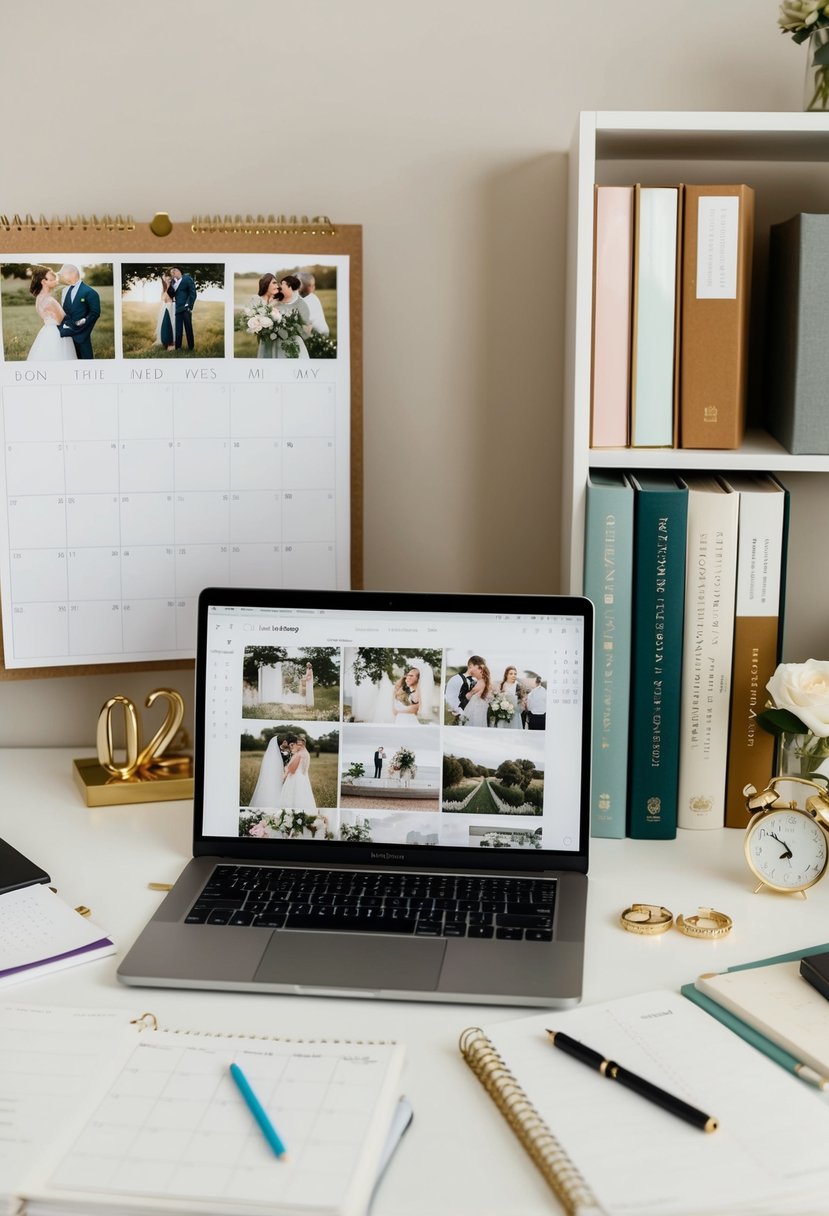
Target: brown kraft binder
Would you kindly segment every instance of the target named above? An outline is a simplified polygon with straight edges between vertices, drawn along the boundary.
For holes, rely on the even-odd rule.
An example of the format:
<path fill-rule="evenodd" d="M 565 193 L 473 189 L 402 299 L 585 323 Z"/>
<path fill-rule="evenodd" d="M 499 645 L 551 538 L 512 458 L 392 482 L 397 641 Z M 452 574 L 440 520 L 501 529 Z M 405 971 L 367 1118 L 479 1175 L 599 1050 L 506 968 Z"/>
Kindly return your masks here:
<path fill-rule="evenodd" d="M 736 450 L 740 446 L 745 428 L 746 383 L 754 219 L 754 191 L 750 186 L 741 185 L 686 185 L 683 227 L 683 259 L 680 358 L 680 448 Z"/>

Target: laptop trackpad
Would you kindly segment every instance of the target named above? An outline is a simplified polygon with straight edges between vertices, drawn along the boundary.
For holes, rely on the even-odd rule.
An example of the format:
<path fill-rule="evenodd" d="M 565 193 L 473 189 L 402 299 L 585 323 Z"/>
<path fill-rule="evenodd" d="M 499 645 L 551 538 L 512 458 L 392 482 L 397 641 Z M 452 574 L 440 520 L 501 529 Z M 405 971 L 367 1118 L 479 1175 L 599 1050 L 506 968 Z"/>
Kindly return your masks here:
<path fill-rule="evenodd" d="M 306 985 L 316 987 L 378 990 L 385 989 L 428 991 L 436 989 L 447 943 L 439 939 L 417 938 L 397 938 L 358 934 L 275 931 L 254 977 L 255 982 Z"/>

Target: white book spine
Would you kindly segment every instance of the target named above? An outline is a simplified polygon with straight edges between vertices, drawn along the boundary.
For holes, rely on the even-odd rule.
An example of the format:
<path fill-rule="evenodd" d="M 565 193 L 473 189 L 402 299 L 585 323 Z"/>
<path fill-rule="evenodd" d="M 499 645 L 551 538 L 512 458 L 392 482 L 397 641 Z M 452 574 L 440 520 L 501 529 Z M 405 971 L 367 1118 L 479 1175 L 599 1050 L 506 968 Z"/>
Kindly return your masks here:
<path fill-rule="evenodd" d="M 679 192 L 675 187 L 640 187 L 637 191 L 636 245 L 635 258 L 631 425 L 631 446 L 670 447 L 674 440 L 675 337 Z"/>
<path fill-rule="evenodd" d="M 702 485 L 689 478 L 685 605 L 681 689 L 678 814 L 679 828 L 714 828 L 723 827 L 732 663 L 739 506 L 739 494 L 726 492 L 709 478 L 700 479 Z"/>

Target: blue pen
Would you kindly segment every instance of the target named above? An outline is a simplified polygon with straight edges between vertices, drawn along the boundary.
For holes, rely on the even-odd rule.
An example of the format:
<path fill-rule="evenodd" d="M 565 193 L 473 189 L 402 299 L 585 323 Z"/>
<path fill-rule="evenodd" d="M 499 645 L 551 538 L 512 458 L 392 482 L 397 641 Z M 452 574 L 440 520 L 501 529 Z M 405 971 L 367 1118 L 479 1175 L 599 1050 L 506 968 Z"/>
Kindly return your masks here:
<path fill-rule="evenodd" d="M 285 1159 L 287 1150 L 271 1121 L 240 1067 L 234 1063 L 230 1063 L 230 1073 L 248 1107 L 277 1158 Z"/>

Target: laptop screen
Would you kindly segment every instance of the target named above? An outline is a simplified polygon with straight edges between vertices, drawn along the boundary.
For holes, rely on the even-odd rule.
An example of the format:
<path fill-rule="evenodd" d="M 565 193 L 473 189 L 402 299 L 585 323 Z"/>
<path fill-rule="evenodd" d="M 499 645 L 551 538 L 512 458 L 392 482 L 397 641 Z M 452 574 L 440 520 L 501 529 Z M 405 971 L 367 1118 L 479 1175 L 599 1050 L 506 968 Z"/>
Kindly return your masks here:
<path fill-rule="evenodd" d="M 341 855 L 393 862 L 423 860 L 424 851 L 475 865 L 524 868 L 586 860 L 588 834 L 592 607 L 583 598 L 551 596 L 425 596 L 363 592 L 242 591 L 221 589 L 201 593 L 197 676 L 196 843 L 244 857 Z"/>

